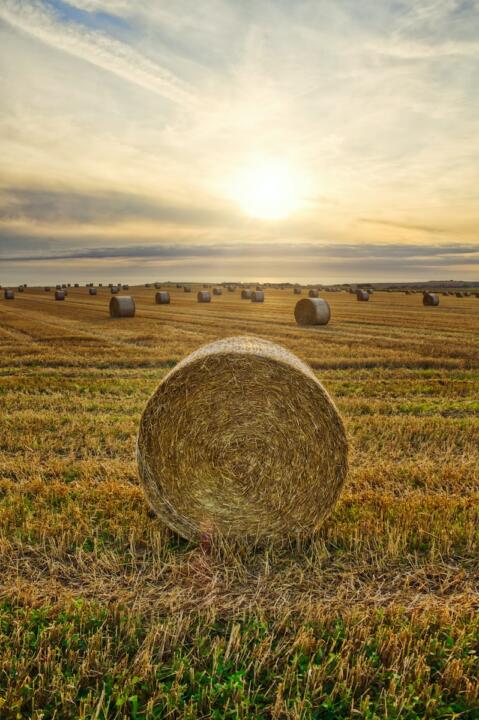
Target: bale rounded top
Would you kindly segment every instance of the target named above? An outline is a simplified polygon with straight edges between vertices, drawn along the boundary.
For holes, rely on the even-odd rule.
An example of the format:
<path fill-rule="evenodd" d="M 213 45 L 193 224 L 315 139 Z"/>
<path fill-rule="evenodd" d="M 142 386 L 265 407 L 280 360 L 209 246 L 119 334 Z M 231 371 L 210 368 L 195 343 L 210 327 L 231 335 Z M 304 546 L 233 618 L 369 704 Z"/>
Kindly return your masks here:
<path fill-rule="evenodd" d="M 252 296 L 252 292 L 254 292 L 250 289 L 243 289 L 241 293 L 241 299 L 246 299 L 250 300 Z"/>
<path fill-rule="evenodd" d="M 273 343 L 254 337 L 234 337 L 204 346 L 187 357 L 168 373 L 149 400 L 141 418 L 137 448 L 140 478 L 150 505 L 169 526 L 186 538 L 198 538 L 205 534 L 220 534 L 277 541 L 296 536 L 308 536 L 319 527 L 337 499 L 347 473 L 347 442 L 343 423 L 333 402 L 310 368 L 289 351 Z"/>
<path fill-rule="evenodd" d="M 254 302 L 260 303 L 264 302 L 264 291 L 260 290 L 256 290 L 252 292 L 251 297 L 251 301 Z"/>
<path fill-rule="evenodd" d="M 296 321 L 299 325 L 325 325 L 329 323 L 331 316 L 330 306 L 323 298 L 303 298 L 296 303 L 294 313 Z"/>
<path fill-rule="evenodd" d="M 60 301 L 64 300 L 67 294 L 65 290 L 61 289 L 63 290 L 56 290 L 55 293 L 54 298 L 55 296 L 55 300 Z"/>
<path fill-rule="evenodd" d="M 202 290 L 197 293 L 197 301 L 203 303 L 210 302 L 211 300 L 211 293 L 207 290 Z"/>
<path fill-rule="evenodd" d="M 310 289 L 308 294 L 310 298 L 318 298 L 319 296 L 319 292 L 318 290 L 313 288 L 314 289 Z"/>
<path fill-rule="evenodd" d="M 302 290 L 300 286 L 299 288 L 298 286 L 293 288 L 293 294 L 302 294 Z"/>
<path fill-rule="evenodd" d="M 9 300 L 10 300 L 14 299 L 14 292 L 12 289 L 8 289 L 8 288 L 4 290 L 4 299 Z"/>
<path fill-rule="evenodd" d="M 110 314 L 111 317 L 119 318 L 120 317 L 133 317 L 135 314 L 135 302 L 132 296 L 116 296 L 111 298 L 109 306 Z"/>
<path fill-rule="evenodd" d="M 92 295 L 97 295 L 97 289 L 93 287 L 90 287 L 89 290 L 89 294 Z"/>
<path fill-rule="evenodd" d="M 359 289 L 356 292 L 357 300 L 360 301 L 368 301 L 369 299 L 369 293 L 367 290 Z"/>
<path fill-rule="evenodd" d="M 216 287 L 214 288 L 213 289 L 213 294 L 216 295 L 222 295 L 222 288 Z"/>

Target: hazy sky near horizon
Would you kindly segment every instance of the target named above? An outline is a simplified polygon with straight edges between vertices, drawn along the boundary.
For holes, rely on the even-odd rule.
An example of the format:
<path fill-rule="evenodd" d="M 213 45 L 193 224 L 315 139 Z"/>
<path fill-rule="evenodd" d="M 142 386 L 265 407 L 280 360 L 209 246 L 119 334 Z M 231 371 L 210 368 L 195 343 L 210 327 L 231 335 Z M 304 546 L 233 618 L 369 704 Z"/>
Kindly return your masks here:
<path fill-rule="evenodd" d="M 106 280 L 181 279 L 251 279 L 321 282 L 376 280 L 479 279 L 479 3 L 475 0 L 363 0 L 176 0 L 170 3 L 120 0 L 0 0 L 0 283 Z M 236 189 L 241 176 L 251 193 L 261 192 L 261 167 L 276 162 L 286 169 L 299 197 L 285 217 L 265 219 L 246 211 Z"/>

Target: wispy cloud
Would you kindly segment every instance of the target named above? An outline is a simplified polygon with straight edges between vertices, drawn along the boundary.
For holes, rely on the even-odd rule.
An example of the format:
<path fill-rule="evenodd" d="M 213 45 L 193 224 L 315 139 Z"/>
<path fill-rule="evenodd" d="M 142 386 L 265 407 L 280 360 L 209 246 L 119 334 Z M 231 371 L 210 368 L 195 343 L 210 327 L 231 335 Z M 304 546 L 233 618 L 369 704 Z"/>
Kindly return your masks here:
<path fill-rule="evenodd" d="M 145 89 L 154 92 L 171 101 L 185 105 L 190 105 L 195 97 L 190 87 L 167 69 L 158 65 L 126 44 L 98 30 L 92 30 L 73 22 L 62 22 L 52 7 L 34 0 L 2 0 L 0 7 L 0 18 L 11 25 L 51 46 L 97 66 Z"/>

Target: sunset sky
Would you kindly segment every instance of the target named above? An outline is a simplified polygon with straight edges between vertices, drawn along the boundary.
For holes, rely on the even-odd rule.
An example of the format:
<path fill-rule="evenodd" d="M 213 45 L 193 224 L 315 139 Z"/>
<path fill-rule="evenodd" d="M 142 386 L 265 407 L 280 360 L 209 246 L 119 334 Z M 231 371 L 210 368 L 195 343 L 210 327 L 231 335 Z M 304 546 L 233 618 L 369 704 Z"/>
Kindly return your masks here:
<path fill-rule="evenodd" d="M 307 282 L 452 279 L 479 279 L 479 3 L 474 0 L 271 0 L 175 0 L 171 2 L 126 0 L 0 0 L 0 284 L 67 281 L 222 280 L 285 280 Z"/>

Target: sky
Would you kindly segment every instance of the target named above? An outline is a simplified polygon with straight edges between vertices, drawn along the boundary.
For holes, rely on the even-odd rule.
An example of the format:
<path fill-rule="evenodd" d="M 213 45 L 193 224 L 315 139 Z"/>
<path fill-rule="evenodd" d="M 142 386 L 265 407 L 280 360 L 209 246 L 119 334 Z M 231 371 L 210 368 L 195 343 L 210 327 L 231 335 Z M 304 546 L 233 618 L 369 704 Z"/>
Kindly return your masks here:
<path fill-rule="evenodd" d="M 164 280 L 335 282 L 479 279 L 479 0 L 176 0 L 172 2 L 120 0 L 0 0 L 0 284 Z"/>

